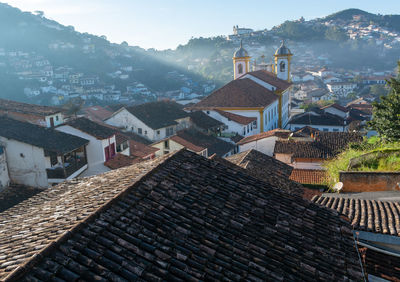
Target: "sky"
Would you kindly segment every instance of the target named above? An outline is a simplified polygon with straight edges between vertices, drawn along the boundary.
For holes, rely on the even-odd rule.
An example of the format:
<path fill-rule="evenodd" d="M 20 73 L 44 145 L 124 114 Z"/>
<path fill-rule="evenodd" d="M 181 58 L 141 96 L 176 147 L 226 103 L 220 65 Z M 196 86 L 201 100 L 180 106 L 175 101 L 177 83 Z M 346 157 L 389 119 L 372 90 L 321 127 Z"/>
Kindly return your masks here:
<path fill-rule="evenodd" d="M 46 17 L 54 20 L 64 25 L 73 25 L 78 32 L 86 32 L 97 35 L 104 35 L 112 42 L 119 43 L 126 41 L 130 45 L 145 48 L 154 48 L 160 50 L 169 48 L 174 49 L 180 44 L 185 44 L 192 37 L 206 37 L 232 34 L 233 25 L 251 28 L 255 30 L 270 28 L 287 20 L 297 19 L 302 16 L 307 20 L 328 15 L 338 11 L 350 8 L 358 8 L 372 13 L 389 14 L 400 14 L 400 0 L 394 0 L 379 1 L 373 0 L 339 0 L 331 1 L 309 0 L 180 0 L 1 0 L 24 11 L 43 11 Z"/>

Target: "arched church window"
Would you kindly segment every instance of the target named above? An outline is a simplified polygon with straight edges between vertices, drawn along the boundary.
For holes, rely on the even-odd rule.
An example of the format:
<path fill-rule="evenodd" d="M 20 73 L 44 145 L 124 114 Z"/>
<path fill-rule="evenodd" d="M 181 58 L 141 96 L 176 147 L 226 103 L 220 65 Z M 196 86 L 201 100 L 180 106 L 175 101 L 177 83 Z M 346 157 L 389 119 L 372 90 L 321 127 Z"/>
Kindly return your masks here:
<path fill-rule="evenodd" d="M 285 62 L 281 61 L 280 64 L 280 72 L 285 72 Z"/>
<path fill-rule="evenodd" d="M 241 74 L 243 73 L 243 66 L 244 65 L 240 64 L 238 66 L 238 73 Z"/>

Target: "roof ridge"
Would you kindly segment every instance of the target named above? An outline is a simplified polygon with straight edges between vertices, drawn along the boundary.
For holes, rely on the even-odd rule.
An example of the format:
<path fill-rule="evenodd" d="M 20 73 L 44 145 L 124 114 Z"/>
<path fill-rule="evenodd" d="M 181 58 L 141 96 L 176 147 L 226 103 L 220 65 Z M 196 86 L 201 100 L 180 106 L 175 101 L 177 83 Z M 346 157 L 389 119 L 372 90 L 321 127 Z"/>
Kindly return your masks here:
<path fill-rule="evenodd" d="M 186 149 L 182 149 L 177 151 L 170 153 L 164 156 L 164 159 L 153 168 L 148 171 L 144 174 L 138 177 L 136 181 L 127 187 L 122 190 L 104 203 L 103 205 L 99 207 L 90 214 L 78 222 L 68 230 L 63 233 L 58 237 L 52 241 L 45 247 L 31 257 L 27 259 L 24 263 L 13 270 L 6 276 L 1 279 L 8 280 L 17 280 L 30 270 L 36 263 L 55 248 L 70 238 L 71 238 L 75 231 L 78 231 L 83 228 L 90 221 L 98 216 L 101 212 L 105 210 L 131 190 L 153 174 L 164 166 L 176 156 Z M 82 178 L 83 179 L 91 179 L 97 176 L 92 177 Z M 132 166 L 139 165 L 144 165 L 142 163 L 132 165 Z"/>

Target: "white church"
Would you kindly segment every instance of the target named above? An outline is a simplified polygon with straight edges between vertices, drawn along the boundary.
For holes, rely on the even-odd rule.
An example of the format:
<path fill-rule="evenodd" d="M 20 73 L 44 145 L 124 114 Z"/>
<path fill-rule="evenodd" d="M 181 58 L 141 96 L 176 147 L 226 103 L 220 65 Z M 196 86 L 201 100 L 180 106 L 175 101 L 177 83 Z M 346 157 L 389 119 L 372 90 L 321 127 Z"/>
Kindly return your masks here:
<path fill-rule="evenodd" d="M 234 114 L 235 120 L 230 120 L 227 125 L 226 120 L 220 120 L 228 126 L 227 131 L 235 131 L 239 134 L 245 136 L 251 135 L 271 130 L 277 128 L 285 128 L 289 120 L 290 92 L 292 88 L 290 68 L 291 70 L 291 59 L 293 55 L 283 42 L 274 54 L 274 63 L 271 65 L 266 64 L 254 65 L 251 72 L 250 67 L 251 57 L 241 44 L 239 49 L 235 52 L 233 57 L 234 79 L 205 98 L 196 104 L 189 108 L 189 110 L 196 111 L 200 110 L 216 119 L 220 119 L 222 112 Z M 250 117 L 252 121 L 251 124 L 240 124 L 234 121 L 249 120 Z"/>

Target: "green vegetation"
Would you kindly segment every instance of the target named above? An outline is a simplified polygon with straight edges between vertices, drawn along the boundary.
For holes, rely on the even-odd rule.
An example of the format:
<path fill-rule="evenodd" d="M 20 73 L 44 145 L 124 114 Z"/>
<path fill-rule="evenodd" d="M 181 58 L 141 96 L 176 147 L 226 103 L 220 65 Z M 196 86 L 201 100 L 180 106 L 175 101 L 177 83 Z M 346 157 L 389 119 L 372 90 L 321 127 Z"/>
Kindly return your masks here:
<path fill-rule="evenodd" d="M 386 96 L 382 96 L 380 102 L 373 102 L 373 114 L 374 118 L 369 122 L 369 126 L 373 129 L 377 131 L 382 138 L 392 141 L 400 139 L 400 78 L 392 78 L 388 81 L 388 85 L 390 88 L 389 94 Z M 400 71 L 400 60 L 398 63 Z"/>
<path fill-rule="evenodd" d="M 335 158 L 324 163 L 324 166 L 327 170 L 328 185 L 332 187 L 336 183 L 339 181 L 339 171 L 400 171 L 400 142 L 388 142 L 378 137 L 372 137 L 359 144 L 351 145 L 348 149 L 344 151 Z"/>

